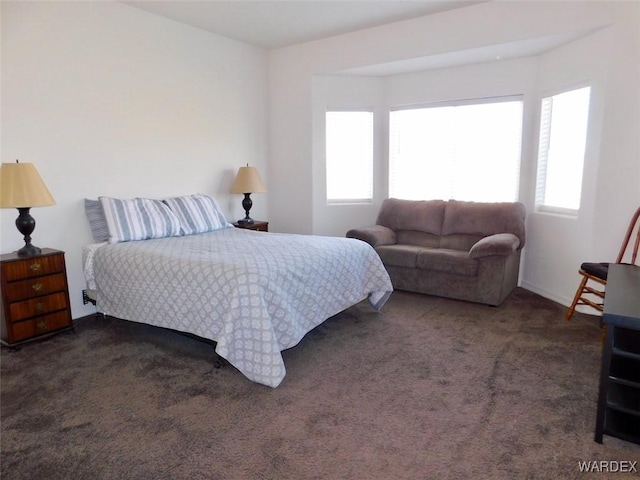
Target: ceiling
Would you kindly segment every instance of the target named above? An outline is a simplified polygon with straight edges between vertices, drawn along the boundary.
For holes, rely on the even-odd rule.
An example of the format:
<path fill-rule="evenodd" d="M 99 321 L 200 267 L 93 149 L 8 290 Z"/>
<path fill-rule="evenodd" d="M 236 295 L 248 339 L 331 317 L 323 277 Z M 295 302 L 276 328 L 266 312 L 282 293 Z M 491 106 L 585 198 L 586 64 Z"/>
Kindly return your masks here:
<path fill-rule="evenodd" d="M 343 70 L 336 73 L 352 75 L 381 76 L 445 68 L 524 57 L 534 56 L 551 50 L 557 47 L 593 33 L 599 28 L 595 27 L 590 29 L 581 29 L 559 34 L 502 43 L 441 54 L 405 59 L 387 63 Z"/>
<path fill-rule="evenodd" d="M 125 4 L 157 15 L 265 49 L 275 49 L 417 17 L 435 14 L 484 2 L 489 0 L 257 0 L 120 0 Z M 332 73 L 336 74 L 381 76 L 420 71 L 537 55 L 591 33 L 598 28 L 593 28 L 481 47 L 355 68 Z"/>
<path fill-rule="evenodd" d="M 482 1 L 440 0 L 380 0 L 376 1 L 360 0 L 267 0 L 257 1 L 235 0 L 130 0 L 122 2 L 133 7 L 224 36 L 266 49 L 275 49 L 416 17 L 428 15 L 476 4 Z"/>

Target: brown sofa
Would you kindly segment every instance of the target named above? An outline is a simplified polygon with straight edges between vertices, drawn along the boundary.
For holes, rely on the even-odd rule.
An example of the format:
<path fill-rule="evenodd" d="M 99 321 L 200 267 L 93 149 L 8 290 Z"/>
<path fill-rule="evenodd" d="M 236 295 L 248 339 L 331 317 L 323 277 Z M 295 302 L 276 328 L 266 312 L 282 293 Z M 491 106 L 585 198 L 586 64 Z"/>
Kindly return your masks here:
<path fill-rule="evenodd" d="M 436 200 L 420 201 L 386 199 L 382 205 L 375 225 L 349 230 L 345 236 L 360 239 L 372 245 L 379 254 L 389 273 L 395 289 L 415 292 L 476 302 L 496 306 L 502 303 L 517 284 L 521 251 L 525 244 L 525 206 L 520 203 L 486 203 Z"/>

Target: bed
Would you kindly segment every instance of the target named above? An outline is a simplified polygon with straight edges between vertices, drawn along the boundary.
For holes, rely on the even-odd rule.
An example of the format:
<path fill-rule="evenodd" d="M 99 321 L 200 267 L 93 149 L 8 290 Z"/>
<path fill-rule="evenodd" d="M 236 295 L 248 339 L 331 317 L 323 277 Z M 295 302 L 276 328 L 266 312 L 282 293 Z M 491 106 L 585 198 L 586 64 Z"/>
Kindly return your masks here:
<path fill-rule="evenodd" d="M 330 317 L 366 299 L 378 311 L 393 292 L 390 279 L 377 253 L 365 242 L 345 238 L 259 232 L 235 228 L 223 221 L 223 226 L 210 231 L 163 236 L 132 241 L 106 241 L 89 244 L 83 250 L 83 265 L 87 286 L 93 293 L 98 311 L 106 315 L 188 333 L 216 342 L 215 351 L 250 380 L 276 388 L 285 376 L 286 371 L 281 352 L 298 344 L 304 335 Z"/>

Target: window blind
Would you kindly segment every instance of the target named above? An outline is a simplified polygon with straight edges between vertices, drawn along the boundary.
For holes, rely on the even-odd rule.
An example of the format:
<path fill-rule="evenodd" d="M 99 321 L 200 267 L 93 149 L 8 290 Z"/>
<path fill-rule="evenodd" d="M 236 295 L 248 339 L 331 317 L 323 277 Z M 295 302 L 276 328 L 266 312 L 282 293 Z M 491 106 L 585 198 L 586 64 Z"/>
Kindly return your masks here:
<path fill-rule="evenodd" d="M 453 199 L 473 201 L 516 201 L 518 196 L 521 150 L 522 122 L 522 97 L 503 97 L 478 99 L 398 109 L 390 111 L 389 197 L 411 199 Z"/>

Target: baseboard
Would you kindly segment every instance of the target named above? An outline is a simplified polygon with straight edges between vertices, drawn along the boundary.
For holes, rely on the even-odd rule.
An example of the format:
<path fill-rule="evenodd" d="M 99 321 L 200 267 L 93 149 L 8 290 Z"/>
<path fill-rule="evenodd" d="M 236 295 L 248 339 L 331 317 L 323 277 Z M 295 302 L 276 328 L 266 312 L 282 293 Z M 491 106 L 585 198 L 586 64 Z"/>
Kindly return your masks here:
<path fill-rule="evenodd" d="M 568 297 L 560 296 L 555 293 L 539 287 L 525 281 L 522 281 L 520 287 L 530 291 L 555 302 L 568 308 L 571 304 L 573 300 L 573 297 Z M 581 305 L 579 305 L 576 309 L 577 312 L 598 316 L 602 314 L 596 313 L 595 309 Z"/>
<path fill-rule="evenodd" d="M 569 298 L 562 296 L 557 295 L 556 293 L 537 286 L 523 280 L 520 286 L 525 289 L 565 306 L 569 307 L 574 298 Z"/>

